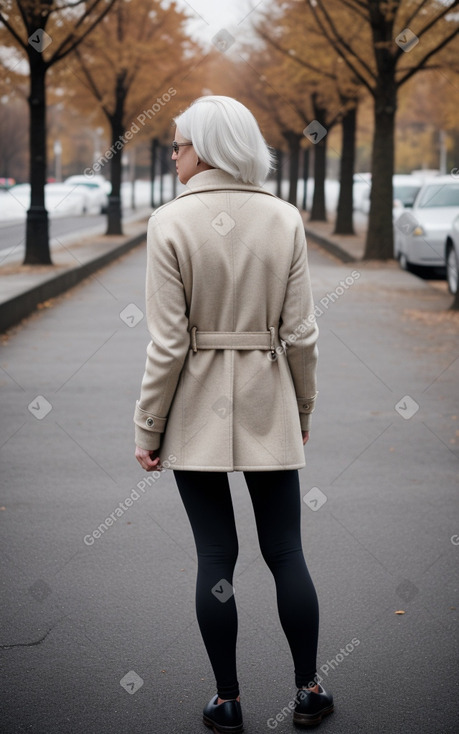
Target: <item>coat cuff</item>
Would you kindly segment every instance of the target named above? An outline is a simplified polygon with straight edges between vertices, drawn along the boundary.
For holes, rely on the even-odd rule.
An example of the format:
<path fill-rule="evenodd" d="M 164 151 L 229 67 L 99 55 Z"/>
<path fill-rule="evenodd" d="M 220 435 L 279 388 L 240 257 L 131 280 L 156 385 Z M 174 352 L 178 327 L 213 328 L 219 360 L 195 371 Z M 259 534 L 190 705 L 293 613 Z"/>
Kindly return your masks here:
<path fill-rule="evenodd" d="M 300 420 L 301 430 L 304 431 L 308 431 L 310 430 L 311 418 L 311 414 L 306 414 L 302 413 L 304 414 L 300 414 Z"/>
<path fill-rule="evenodd" d="M 304 430 L 310 430 L 311 414 L 315 407 L 315 401 L 318 393 L 316 392 L 314 396 L 305 398 L 297 398 L 297 404 L 299 413 L 301 429 Z"/>
<path fill-rule="evenodd" d="M 140 448 L 144 449 L 148 451 L 154 451 L 160 448 L 161 438 L 163 434 L 157 432 L 153 432 L 145 430 L 136 425 L 135 428 L 135 445 Z"/>
<path fill-rule="evenodd" d="M 150 412 L 143 410 L 137 401 L 134 416 L 136 445 L 147 450 L 154 450 L 160 447 L 161 438 L 166 426 L 166 418 L 157 416 Z"/>

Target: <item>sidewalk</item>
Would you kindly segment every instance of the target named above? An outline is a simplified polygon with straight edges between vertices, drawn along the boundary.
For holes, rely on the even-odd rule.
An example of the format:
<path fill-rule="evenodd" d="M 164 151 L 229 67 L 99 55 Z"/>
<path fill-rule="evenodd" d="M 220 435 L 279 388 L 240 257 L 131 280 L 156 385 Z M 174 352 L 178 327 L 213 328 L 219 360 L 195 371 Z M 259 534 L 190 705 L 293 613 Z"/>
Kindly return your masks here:
<path fill-rule="evenodd" d="M 145 316 L 145 249 L 140 246 L 13 330 L 0 348 L 0 375 L 3 389 L 0 428 L 0 518 L 3 603 L 0 607 L 0 662 L 3 672 L 0 708 L 1 734 L 205 734 L 201 709 L 216 689 L 195 614 L 196 554 L 192 532 L 171 471 L 146 476 L 134 458 L 133 414 L 143 372 L 149 336 Z M 305 448 L 306 466 L 300 470 L 302 535 L 305 556 L 320 599 L 319 674 L 335 696 L 336 711 L 321 724 L 319 734 L 456 734 L 458 715 L 455 681 L 457 636 L 456 576 L 459 544 L 457 514 L 457 476 L 459 452 L 458 319 L 450 320 L 446 296 L 394 263 L 341 263 L 310 239 L 309 260 L 319 323 L 319 396 L 310 439 Z M 278 620 L 274 582 L 260 552 L 252 503 L 241 471 L 229 475 L 239 541 L 239 556 L 234 579 L 239 619 L 238 670 L 246 734 L 294 734 L 290 704 L 296 691 L 290 651 Z"/>
<path fill-rule="evenodd" d="M 364 229 L 354 223 L 355 235 L 337 235 L 333 234 L 335 225 L 334 219 L 330 218 L 328 222 L 322 222 L 318 221 L 310 222 L 308 213 L 303 210 L 301 212 L 305 228 L 306 236 L 311 238 L 318 244 L 345 263 L 353 262 L 361 260 L 363 256 L 365 248 L 365 239 L 366 233 Z"/>
<path fill-rule="evenodd" d="M 19 322 L 35 310 L 39 304 L 68 290 L 92 274 L 146 240 L 147 218 L 143 218 L 138 221 L 123 223 L 124 234 L 111 236 L 90 234 L 76 235 L 71 243 L 68 237 L 53 240 L 52 257 L 53 265 L 43 266 L 23 265 L 22 260 L 7 255 L 0 266 L 0 334 Z"/>

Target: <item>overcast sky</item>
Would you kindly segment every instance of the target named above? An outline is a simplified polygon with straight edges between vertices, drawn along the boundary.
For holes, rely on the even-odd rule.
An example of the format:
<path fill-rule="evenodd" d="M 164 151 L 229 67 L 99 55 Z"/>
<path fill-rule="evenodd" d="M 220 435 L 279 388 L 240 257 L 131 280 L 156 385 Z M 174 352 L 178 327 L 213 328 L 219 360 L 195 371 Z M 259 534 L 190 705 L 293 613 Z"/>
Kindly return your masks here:
<path fill-rule="evenodd" d="M 202 34 L 205 40 L 209 40 L 223 28 L 234 34 L 248 29 L 250 25 L 250 18 L 253 9 L 261 10 L 269 4 L 270 0 L 176 0 L 178 6 L 183 7 L 194 20 L 191 26 L 194 34 L 199 36 Z"/>

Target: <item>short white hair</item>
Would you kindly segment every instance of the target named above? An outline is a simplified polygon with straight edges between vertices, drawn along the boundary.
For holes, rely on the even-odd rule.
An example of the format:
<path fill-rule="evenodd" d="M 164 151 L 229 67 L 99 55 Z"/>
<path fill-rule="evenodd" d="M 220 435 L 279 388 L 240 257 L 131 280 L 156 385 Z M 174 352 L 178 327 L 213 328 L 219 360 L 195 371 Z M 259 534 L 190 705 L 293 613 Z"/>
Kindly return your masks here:
<path fill-rule="evenodd" d="M 180 115 L 173 119 L 182 136 L 191 142 L 199 158 L 210 166 L 227 172 L 242 182 L 262 186 L 274 164 L 274 157 L 262 135 L 256 119 L 247 107 L 231 97 L 210 95 L 198 98 Z"/>

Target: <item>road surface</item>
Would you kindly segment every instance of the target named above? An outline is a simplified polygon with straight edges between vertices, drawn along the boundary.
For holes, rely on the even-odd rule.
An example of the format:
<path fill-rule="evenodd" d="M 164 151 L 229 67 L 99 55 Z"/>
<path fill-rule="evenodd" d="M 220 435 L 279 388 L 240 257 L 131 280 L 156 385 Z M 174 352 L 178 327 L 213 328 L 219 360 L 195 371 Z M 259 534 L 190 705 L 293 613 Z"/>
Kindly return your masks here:
<path fill-rule="evenodd" d="M 201 709 L 215 691 L 211 670 L 202 644 L 194 612 L 195 554 L 192 535 L 171 472 L 146 477 L 134 459 L 132 416 L 144 367 L 147 336 L 143 315 L 145 251 L 141 246 L 30 318 L 8 338 L 1 351 L 2 421 L 0 429 L 2 606 L 0 632 L 1 687 L 0 714 L 2 734 L 164 734 L 202 734 Z M 304 552 L 319 595 L 321 619 L 318 667 L 325 687 L 334 693 L 337 710 L 320 725 L 322 734 L 452 734 L 457 731 L 457 576 L 459 532 L 457 497 L 459 414 L 458 322 L 444 314 L 451 298 L 392 266 L 343 265 L 311 245 L 310 258 L 320 334 L 319 396 L 301 477 Z M 246 734 L 293 732 L 289 705 L 296 691 L 288 646 L 279 624 L 272 579 L 260 555 L 250 501 L 241 472 L 229 474 L 241 547 L 234 582 L 239 613 L 238 664 Z"/>

